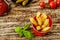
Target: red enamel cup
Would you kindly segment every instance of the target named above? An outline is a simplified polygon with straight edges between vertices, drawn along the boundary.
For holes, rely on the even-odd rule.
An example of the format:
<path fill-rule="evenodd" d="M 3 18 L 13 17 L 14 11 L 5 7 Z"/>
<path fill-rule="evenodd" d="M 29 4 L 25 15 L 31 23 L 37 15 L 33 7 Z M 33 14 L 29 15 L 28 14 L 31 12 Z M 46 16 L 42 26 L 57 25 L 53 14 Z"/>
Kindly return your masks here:
<path fill-rule="evenodd" d="M 50 33 L 50 31 L 52 28 L 52 18 L 51 17 L 47 15 L 47 19 L 49 19 L 49 23 L 50 29 L 45 32 L 43 32 L 36 30 L 35 26 L 32 24 L 32 29 L 33 33 L 37 36 L 43 36 L 47 34 L 49 31 Z M 36 20 L 36 16 L 34 16 L 35 21 Z"/>
<path fill-rule="evenodd" d="M 8 4 L 7 0 L 0 0 L 0 16 L 4 15 L 5 13 L 6 15 L 6 11 L 7 12 L 9 8 L 9 4 Z"/>

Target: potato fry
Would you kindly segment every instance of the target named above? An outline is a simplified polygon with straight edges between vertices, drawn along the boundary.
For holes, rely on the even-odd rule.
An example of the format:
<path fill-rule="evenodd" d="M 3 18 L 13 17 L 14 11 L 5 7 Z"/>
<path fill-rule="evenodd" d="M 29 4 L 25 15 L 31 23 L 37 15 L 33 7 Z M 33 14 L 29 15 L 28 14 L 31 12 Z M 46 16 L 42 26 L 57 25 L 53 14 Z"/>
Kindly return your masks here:
<path fill-rule="evenodd" d="M 33 23 L 36 27 L 38 24 L 35 20 L 34 18 L 30 18 L 30 20 L 32 23 L 32 25 Z"/>
<path fill-rule="evenodd" d="M 45 13 L 40 16 L 45 19 L 47 18 L 47 15 Z"/>
<path fill-rule="evenodd" d="M 47 26 L 43 25 L 42 24 L 42 28 L 49 27 L 49 23 Z"/>
<path fill-rule="evenodd" d="M 47 19 L 45 20 L 43 25 L 47 26 L 49 23 L 49 19 Z"/>
<path fill-rule="evenodd" d="M 46 26 L 49 27 L 49 24 Z"/>
<path fill-rule="evenodd" d="M 39 12 L 37 12 L 37 16 L 35 17 L 40 17 L 41 13 Z"/>
<path fill-rule="evenodd" d="M 45 32 L 50 29 L 50 27 L 46 27 L 44 28 L 40 31 Z"/>
<path fill-rule="evenodd" d="M 44 22 L 44 21 L 47 17 L 47 15 L 46 14 L 42 14 L 41 17 L 42 21 Z"/>
<path fill-rule="evenodd" d="M 42 25 L 42 21 L 40 16 L 39 18 L 37 17 L 36 17 L 37 21 L 40 26 Z"/>
<path fill-rule="evenodd" d="M 42 24 L 42 28 L 45 28 L 47 26 L 43 25 Z"/>
<path fill-rule="evenodd" d="M 37 30 L 41 30 L 41 27 L 39 26 L 36 27 Z"/>

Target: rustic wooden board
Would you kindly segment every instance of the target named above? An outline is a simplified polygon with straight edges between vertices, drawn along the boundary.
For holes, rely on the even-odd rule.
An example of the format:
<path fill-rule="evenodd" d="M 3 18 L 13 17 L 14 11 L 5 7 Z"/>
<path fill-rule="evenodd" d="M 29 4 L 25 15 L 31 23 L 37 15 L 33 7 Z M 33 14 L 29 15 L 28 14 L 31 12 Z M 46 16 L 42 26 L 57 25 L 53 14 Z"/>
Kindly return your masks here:
<path fill-rule="evenodd" d="M 11 3 L 11 7 L 10 5 L 11 8 L 9 12 L 8 11 L 8 15 L 1 17 L 0 18 L 0 40 L 60 40 L 60 8 L 54 9 L 47 9 L 49 8 L 42 9 L 38 6 L 39 2 L 39 0 L 33 0 L 29 7 L 23 7 L 19 6 L 15 7 L 15 4 L 14 4 L 9 0 L 9 3 Z M 53 28 L 52 28 L 51 32 L 49 32 L 46 36 L 42 37 L 39 36 L 31 39 L 27 39 L 24 37 L 20 38 L 17 34 L 17 33 L 14 32 L 14 30 L 15 26 L 20 25 L 18 26 L 23 26 L 24 24 L 29 23 L 30 24 L 29 18 L 34 16 L 34 14 L 35 16 L 37 11 L 38 13 L 38 11 L 42 13 L 44 12 L 50 16 L 52 17 L 53 24 Z M 32 3 L 33 3 L 33 4 L 32 5 Z"/>

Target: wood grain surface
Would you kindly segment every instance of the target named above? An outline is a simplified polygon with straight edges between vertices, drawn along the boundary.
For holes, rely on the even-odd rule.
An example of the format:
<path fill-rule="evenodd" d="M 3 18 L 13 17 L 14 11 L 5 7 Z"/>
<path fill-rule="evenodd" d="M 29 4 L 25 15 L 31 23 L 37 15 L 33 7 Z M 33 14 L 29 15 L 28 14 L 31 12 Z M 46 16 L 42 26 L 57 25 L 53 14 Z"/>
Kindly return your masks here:
<path fill-rule="evenodd" d="M 11 2 L 11 0 L 8 0 L 9 4 L 10 2 L 10 8 L 12 9 L 9 10 L 8 15 L 1 17 L 0 18 L 0 40 L 60 40 L 60 8 L 59 7 L 55 9 L 48 9 L 50 8 L 41 9 L 39 6 L 39 1 L 42 1 L 40 0 L 32 0 L 31 4 L 27 7 L 16 6 L 16 5 Z M 45 36 L 42 37 L 38 36 L 34 37 L 36 38 L 28 39 L 24 37 L 20 38 L 17 33 L 14 32 L 14 30 L 15 26 L 20 25 L 18 26 L 23 26 L 24 24 L 29 23 L 30 24 L 29 18 L 34 16 L 34 14 L 35 16 L 37 11 L 38 13 L 38 11 L 42 13 L 46 13 L 47 15 L 51 16 L 53 23 L 53 27 L 51 31 Z"/>

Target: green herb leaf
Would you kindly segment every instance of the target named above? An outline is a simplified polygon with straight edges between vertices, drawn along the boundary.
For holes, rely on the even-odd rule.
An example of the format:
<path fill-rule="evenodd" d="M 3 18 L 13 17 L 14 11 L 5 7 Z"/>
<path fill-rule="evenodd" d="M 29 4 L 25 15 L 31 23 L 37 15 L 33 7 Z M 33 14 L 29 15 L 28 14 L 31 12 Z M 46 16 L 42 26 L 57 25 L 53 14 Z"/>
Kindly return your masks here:
<path fill-rule="evenodd" d="M 16 32 L 18 33 L 21 38 L 23 35 L 23 30 L 24 29 L 20 28 L 20 26 L 16 26 L 15 31 Z"/>
<path fill-rule="evenodd" d="M 18 33 L 23 29 L 19 27 L 21 26 L 16 26 L 15 31 L 16 32 Z"/>
<path fill-rule="evenodd" d="M 23 32 L 25 37 L 30 39 L 31 38 L 35 37 L 34 36 L 31 32 L 27 31 L 25 31 Z"/>
<path fill-rule="evenodd" d="M 23 31 L 22 29 L 19 33 L 19 37 L 20 37 L 24 36 Z"/>
<path fill-rule="evenodd" d="M 25 24 L 24 29 L 25 30 L 29 29 L 30 25 L 31 24 Z"/>
<path fill-rule="evenodd" d="M 20 28 L 20 26 L 16 26 L 15 31 L 16 32 L 18 33 L 20 37 L 26 36 L 24 37 L 28 38 L 29 38 L 29 39 L 34 37 L 34 33 L 33 35 L 30 31 L 26 31 L 29 29 L 30 25 L 31 24 L 27 24 L 23 27 L 25 28 Z"/>

